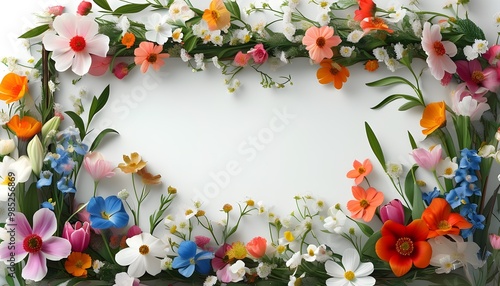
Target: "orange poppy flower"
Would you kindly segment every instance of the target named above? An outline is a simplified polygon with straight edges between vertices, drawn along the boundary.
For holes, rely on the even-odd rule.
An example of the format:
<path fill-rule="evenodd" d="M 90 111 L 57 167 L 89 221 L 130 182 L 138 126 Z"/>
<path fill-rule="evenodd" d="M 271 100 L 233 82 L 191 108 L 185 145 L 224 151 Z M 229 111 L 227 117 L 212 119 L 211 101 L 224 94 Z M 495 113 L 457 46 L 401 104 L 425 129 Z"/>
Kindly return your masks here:
<path fill-rule="evenodd" d="M 381 233 L 382 237 L 376 242 L 375 248 L 376 252 L 380 259 L 389 262 L 391 268 L 394 274 L 398 277 L 402 276 L 408 272 L 413 265 L 419 268 L 424 268 L 429 265 L 432 254 L 432 246 L 426 241 L 429 230 L 425 222 L 420 219 L 414 219 L 407 227 L 391 220 L 385 222 L 381 229 Z"/>
<path fill-rule="evenodd" d="M 383 203 L 384 197 L 383 193 L 378 191 L 374 188 L 370 187 L 365 191 L 362 187 L 358 186 L 352 186 L 352 193 L 355 199 L 356 200 L 350 200 L 347 204 L 347 208 L 351 213 L 351 217 L 355 219 L 362 219 L 367 222 L 371 221 L 375 213 L 377 207 Z"/>
<path fill-rule="evenodd" d="M 40 122 L 34 118 L 29 116 L 25 116 L 21 118 L 16 113 L 10 120 L 7 124 L 8 128 L 21 140 L 28 140 L 30 139 L 41 130 L 42 126 L 41 122 Z"/>
<path fill-rule="evenodd" d="M 122 38 L 121 43 L 127 47 L 125 48 L 129 48 L 133 46 L 135 42 L 135 35 L 132 33 L 128 32 L 124 34 Z"/>
<path fill-rule="evenodd" d="M 369 17 L 364 19 L 360 22 L 360 26 L 365 34 L 373 30 L 381 30 L 385 31 L 389 33 L 395 32 L 391 29 L 389 27 L 382 18 L 376 17 Z"/>
<path fill-rule="evenodd" d="M 142 182 L 146 185 L 157 185 L 161 183 L 161 176 L 160 174 L 154 175 L 148 172 L 146 168 L 146 167 L 143 168 L 137 171 L 137 173 L 141 178 Z"/>
<path fill-rule="evenodd" d="M 444 101 L 439 102 L 434 102 L 427 105 L 424 110 L 420 122 L 421 127 L 423 127 L 422 133 L 425 135 L 429 135 L 439 128 L 446 124 L 446 106 Z"/>
<path fill-rule="evenodd" d="M 223 0 L 212 0 L 210 4 L 208 9 L 205 9 L 202 19 L 206 21 L 208 25 L 209 30 L 213 31 L 214 30 L 222 30 L 230 25 L 230 20 L 231 14 L 226 8 Z"/>
<path fill-rule="evenodd" d="M 0 100 L 4 100 L 7 105 L 13 102 L 17 101 L 23 97 L 28 91 L 28 80 L 26 76 L 21 76 L 12 72 L 5 75 L 0 84 Z"/>
<path fill-rule="evenodd" d="M 377 60 L 369 60 L 365 63 L 364 67 L 365 65 L 364 69 L 370 72 L 372 72 L 378 69 L 379 68 L 379 64 Z"/>
<path fill-rule="evenodd" d="M 319 83 L 323 84 L 327 84 L 333 82 L 335 89 L 341 89 L 344 82 L 346 82 L 350 74 L 349 70 L 345 67 L 335 62 L 330 59 L 325 59 L 320 62 L 320 67 L 317 72 L 317 76 Z"/>
<path fill-rule="evenodd" d="M 88 274 L 86 269 L 90 268 L 92 265 L 92 260 L 90 256 L 88 254 L 79 252 L 72 252 L 67 258 L 64 265 L 67 272 L 71 274 L 76 277 L 84 277 Z"/>
<path fill-rule="evenodd" d="M 372 169 L 372 165 L 370 160 L 369 159 L 365 159 L 362 163 L 357 160 L 354 161 L 353 164 L 354 169 L 349 171 L 347 174 L 347 178 L 350 178 L 355 179 L 355 185 L 359 185 L 367 175 L 371 173 Z"/>
<path fill-rule="evenodd" d="M 374 16 L 374 15 L 376 11 L 376 4 L 372 1 L 374 0 L 358 0 L 359 7 L 360 8 L 353 13 L 355 13 L 354 20 L 361 22 L 363 19 Z"/>
<path fill-rule="evenodd" d="M 141 156 L 136 152 L 132 152 L 130 156 L 124 155 L 123 156 L 124 163 L 119 163 L 118 168 L 119 168 L 125 173 L 136 173 L 140 170 L 146 166 L 146 162 L 142 160 Z"/>
<path fill-rule="evenodd" d="M 434 198 L 431 202 L 431 204 L 426 208 L 422 214 L 422 218 L 426 223 L 430 231 L 429 230 L 428 238 L 431 238 L 448 234 L 452 234 L 459 235 L 460 229 L 467 229 L 472 227 L 472 224 L 468 222 L 465 218 L 458 213 L 452 213 L 450 204 L 443 198 Z"/>

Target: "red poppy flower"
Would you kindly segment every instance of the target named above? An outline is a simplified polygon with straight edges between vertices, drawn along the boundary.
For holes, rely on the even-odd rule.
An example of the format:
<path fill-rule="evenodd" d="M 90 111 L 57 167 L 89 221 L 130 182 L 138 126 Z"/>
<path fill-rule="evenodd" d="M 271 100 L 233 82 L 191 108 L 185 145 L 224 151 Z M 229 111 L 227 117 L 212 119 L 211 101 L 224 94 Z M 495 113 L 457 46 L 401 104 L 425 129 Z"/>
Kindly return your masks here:
<path fill-rule="evenodd" d="M 358 0 L 359 7 L 360 8 L 353 13 L 355 13 L 354 20 L 360 22 L 364 19 L 369 17 L 373 17 L 375 14 L 376 8 L 376 4 L 372 1 L 374 0 Z"/>
<path fill-rule="evenodd" d="M 432 254 L 432 249 L 430 244 L 426 241 L 429 230 L 424 220 L 416 219 L 407 226 L 397 223 L 391 220 L 386 221 L 381 229 L 382 236 L 376 243 L 375 248 L 377 255 L 383 260 L 389 262 L 391 268 L 394 274 L 399 277 L 407 273 L 413 265 L 419 268 L 424 268 L 429 265 Z"/>

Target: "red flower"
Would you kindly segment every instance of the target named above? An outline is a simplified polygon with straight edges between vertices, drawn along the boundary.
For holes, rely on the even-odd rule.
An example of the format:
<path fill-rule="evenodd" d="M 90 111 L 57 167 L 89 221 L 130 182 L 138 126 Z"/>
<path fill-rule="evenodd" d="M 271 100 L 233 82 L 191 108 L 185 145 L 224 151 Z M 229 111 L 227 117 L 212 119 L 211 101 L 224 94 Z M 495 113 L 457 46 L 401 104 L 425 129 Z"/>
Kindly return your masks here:
<path fill-rule="evenodd" d="M 360 8 L 353 13 L 355 13 L 354 20 L 361 22 L 363 19 L 374 16 L 376 9 L 376 4 L 372 1 L 374 0 L 358 0 L 359 7 Z"/>
<path fill-rule="evenodd" d="M 377 242 L 375 248 L 377 255 L 383 260 L 389 262 L 391 268 L 394 274 L 399 277 L 407 273 L 413 265 L 419 268 L 424 268 L 429 265 L 432 254 L 432 249 L 430 244 L 426 241 L 429 230 L 424 220 L 416 219 L 407 226 L 400 224 L 390 220 L 385 222 L 381 230 L 382 237 Z"/>
<path fill-rule="evenodd" d="M 443 198 L 434 198 L 431 203 L 424 211 L 422 214 L 422 218 L 426 223 L 430 231 L 429 230 L 428 238 L 432 238 L 438 236 L 449 234 L 453 234 L 458 235 L 461 229 L 467 229 L 472 227 L 472 224 L 470 223 L 463 217 L 458 213 L 452 213 L 450 204 Z"/>

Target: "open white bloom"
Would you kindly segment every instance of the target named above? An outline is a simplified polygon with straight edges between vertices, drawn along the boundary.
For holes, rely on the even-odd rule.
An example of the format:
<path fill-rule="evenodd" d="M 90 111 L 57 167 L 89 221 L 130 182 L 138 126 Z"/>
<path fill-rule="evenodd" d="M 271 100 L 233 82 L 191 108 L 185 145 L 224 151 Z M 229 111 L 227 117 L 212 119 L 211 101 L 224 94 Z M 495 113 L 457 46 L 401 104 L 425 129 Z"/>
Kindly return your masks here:
<path fill-rule="evenodd" d="M 158 257 L 162 258 L 166 256 L 166 250 L 165 252 L 166 245 L 159 239 L 148 233 L 142 233 L 126 239 L 128 247 L 121 250 L 116 254 L 115 259 L 118 264 L 124 266 L 129 266 L 127 272 L 131 277 L 142 277 L 146 272 L 154 276 L 161 272 L 161 261 Z"/>
<path fill-rule="evenodd" d="M 295 286 L 297 281 L 297 280 L 301 281 L 304 276 L 305 278 L 305 271 L 301 276 L 297 277 L 295 277 L 295 272 L 292 276 L 291 274 L 289 278 L 290 279 L 288 283 L 288 286 Z M 301 282 L 298 282 L 300 283 L 296 285 L 302 285 Z"/>
<path fill-rule="evenodd" d="M 455 172 L 458 168 L 458 164 L 456 162 L 456 157 L 452 159 L 450 157 L 446 157 L 445 159 L 440 161 L 437 165 L 436 168 L 436 172 L 437 176 L 442 177 L 449 179 L 451 179 L 455 176 Z"/>
<path fill-rule="evenodd" d="M 286 261 L 286 266 L 290 268 L 290 269 L 294 269 L 298 267 L 301 263 L 302 259 L 302 256 L 299 250 L 298 252 L 294 253 L 291 258 Z"/>
<path fill-rule="evenodd" d="M 479 148 L 478 151 L 478 155 L 483 158 L 485 158 L 494 157 L 496 152 L 497 151 L 495 146 L 491 145 L 487 144 L 489 145 L 484 145 Z"/>
<path fill-rule="evenodd" d="M 0 201 L 7 201 L 10 193 L 17 185 L 17 184 L 26 182 L 29 178 L 32 171 L 30 159 L 27 156 L 23 155 L 16 160 L 8 156 L 4 157 L 2 162 L 0 162 Z"/>
<path fill-rule="evenodd" d="M 434 271 L 438 274 L 442 274 L 444 273 L 448 274 L 449 273 L 456 268 L 455 264 L 452 258 L 448 255 L 449 256 L 444 256 L 439 259 L 439 263 L 438 268 Z"/>
<path fill-rule="evenodd" d="M 363 37 L 364 33 L 363 31 L 359 30 L 353 30 L 353 31 L 349 33 L 347 37 L 347 41 L 351 42 L 352 43 L 358 43 L 361 38 Z"/>
<path fill-rule="evenodd" d="M 169 10 L 169 14 L 170 18 L 174 21 L 180 21 L 185 22 L 195 16 L 195 14 L 189 7 L 185 1 L 180 0 L 176 0 L 170 5 Z"/>
<path fill-rule="evenodd" d="M 316 246 L 312 244 L 308 245 L 308 246 L 306 250 L 306 253 L 303 254 L 302 257 L 305 261 L 312 262 L 316 260 L 316 254 L 317 246 Z"/>
<path fill-rule="evenodd" d="M 453 105 L 452 103 L 453 111 L 458 115 L 469 116 L 471 121 L 476 121 L 480 119 L 484 112 L 490 109 L 490 105 L 485 102 L 479 102 L 471 96 L 466 96 L 459 100 L 460 95 L 457 92 L 453 98 Z"/>
<path fill-rule="evenodd" d="M 206 280 L 204 282 L 203 286 L 212 286 L 216 284 L 218 280 L 216 276 L 210 275 L 211 276 L 207 276 Z"/>
<path fill-rule="evenodd" d="M 351 57 L 352 53 L 354 49 L 354 47 L 342 46 L 340 49 L 340 53 L 342 56 L 348 58 L 346 57 Z"/>
<path fill-rule="evenodd" d="M 394 50 L 396 54 L 396 59 L 402 59 L 406 51 L 404 47 L 401 43 L 398 43 L 394 45 Z"/>
<path fill-rule="evenodd" d="M 291 23 L 284 23 L 283 32 L 284 35 L 289 41 L 293 42 L 295 41 L 295 37 L 294 37 L 296 30 L 295 26 Z"/>
<path fill-rule="evenodd" d="M 276 267 L 276 265 L 263 262 L 260 262 L 256 269 L 257 273 L 257 275 L 261 278 L 267 278 L 271 273 L 272 269 Z"/>
<path fill-rule="evenodd" d="M 369 276 L 375 268 L 371 262 L 363 263 L 360 262 L 360 258 L 358 252 L 352 248 L 347 248 L 342 255 L 342 263 L 343 267 L 333 260 L 326 261 L 325 266 L 326 271 L 332 278 L 327 278 L 326 285 L 329 286 L 345 285 L 362 286 L 375 285 L 376 280 L 373 277 Z"/>
<path fill-rule="evenodd" d="M 249 268 L 245 267 L 245 263 L 241 260 L 239 260 L 237 261 L 229 267 L 232 279 L 232 282 L 237 282 L 243 280 L 248 269 Z"/>
<path fill-rule="evenodd" d="M 117 22 L 116 27 L 122 31 L 121 35 L 123 38 L 123 35 L 127 32 L 130 27 L 130 22 L 127 16 L 123 15 L 122 15 L 118 18 Z"/>
<path fill-rule="evenodd" d="M 438 236 L 434 238 L 428 240 L 432 248 L 432 255 L 431 259 L 430 264 L 434 266 L 442 267 L 441 258 L 449 256 L 454 263 L 459 263 L 463 265 L 470 264 L 474 268 L 482 267 L 483 263 L 484 262 L 480 261 L 477 255 L 480 249 L 476 243 L 471 241 L 465 242 L 461 236 L 453 235 L 448 235 L 454 240 L 451 240 L 443 236 Z"/>
<path fill-rule="evenodd" d="M 379 62 L 382 62 L 387 61 L 385 60 L 389 58 L 389 56 L 386 49 L 383 47 L 378 47 L 380 48 L 376 48 L 373 50 L 373 54 L 375 57 Z"/>
<path fill-rule="evenodd" d="M 343 233 L 343 228 L 345 223 L 347 219 L 346 215 L 340 210 L 334 206 L 333 206 L 329 208 L 328 212 L 329 216 L 324 219 L 324 223 L 323 227 L 329 231 L 332 232 L 339 234 Z"/>
<path fill-rule="evenodd" d="M 124 272 L 120 272 L 115 275 L 115 284 L 112 286 L 130 286 L 141 285 L 143 284 L 139 284 L 139 279 L 132 277 L 126 273 Z"/>
<path fill-rule="evenodd" d="M 386 60 L 384 61 L 387 67 L 391 72 L 396 72 L 394 71 L 400 68 L 404 66 L 399 62 L 399 61 L 394 58 L 386 58 Z"/>
<path fill-rule="evenodd" d="M 162 45 L 167 42 L 170 37 L 172 37 L 172 28 L 167 22 L 169 16 L 163 16 L 158 13 L 153 13 L 152 15 L 148 16 L 145 22 L 146 33 L 145 34 L 146 39 L 150 41 L 155 42 L 160 45 Z"/>
<path fill-rule="evenodd" d="M 3 156 L 10 154 L 16 147 L 15 143 L 13 139 L 0 139 L 0 155 Z"/>

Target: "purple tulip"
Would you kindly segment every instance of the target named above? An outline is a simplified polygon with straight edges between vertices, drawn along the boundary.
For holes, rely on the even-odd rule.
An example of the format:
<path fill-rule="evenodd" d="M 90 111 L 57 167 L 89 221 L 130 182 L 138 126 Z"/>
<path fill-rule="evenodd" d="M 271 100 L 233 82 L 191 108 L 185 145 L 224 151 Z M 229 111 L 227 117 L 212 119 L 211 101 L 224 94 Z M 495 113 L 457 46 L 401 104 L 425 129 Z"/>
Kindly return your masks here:
<path fill-rule="evenodd" d="M 387 220 L 391 220 L 400 224 L 405 225 L 405 221 L 404 208 L 402 204 L 398 199 L 394 199 L 387 204 L 381 207 L 380 212 L 381 219 L 384 224 Z"/>
<path fill-rule="evenodd" d="M 82 252 L 87 249 L 90 241 L 90 224 L 87 222 L 82 223 L 79 221 L 75 223 L 74 227 L 68 222 L 65 223 L 62 236 L 70 242 L 72 247 L 72 251 L 77 252 Z"/>

